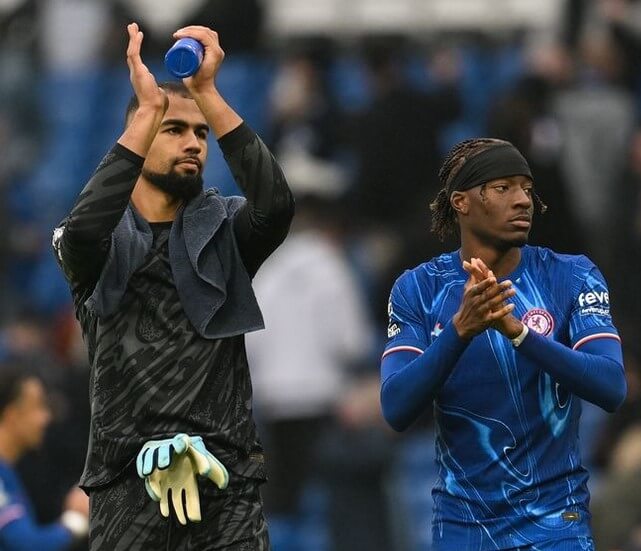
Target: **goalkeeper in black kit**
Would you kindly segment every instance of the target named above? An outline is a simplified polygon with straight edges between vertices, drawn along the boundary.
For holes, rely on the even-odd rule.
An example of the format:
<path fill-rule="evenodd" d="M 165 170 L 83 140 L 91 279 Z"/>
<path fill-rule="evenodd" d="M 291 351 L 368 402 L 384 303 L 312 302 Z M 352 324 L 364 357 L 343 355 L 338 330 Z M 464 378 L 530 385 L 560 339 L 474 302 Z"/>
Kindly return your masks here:
<path fill-rule="evenodd" d="M 68 216 L 54 232 L 53 249 L 72 291 L 76 313 L 88 348 L 92 371 L 90 392 L 92 415 L 89 448 L 81 485 L 90 495 L 90 544 L 92 550 L 215 550 L 242 551 L 270 549 L 259 489 L 265 478 L 263 452 L 252 417 L 250 380 L 243 334 L 264 327 L 250 282 L 255 272 L 286 236 L 295 207 L 283 173 L 265 145 L 218 93 L 214 80 L 224 57 L 216 31 L 196 25 L 177 30 L 175 38 L 190 36 L 203 43 L 205 54 L 198 73 L 182 82 L 158 84 L 139 56 L 143 36 L 134 22 L 128 26 L 129 40 L 127 58 L 134 95 L 127 109 L 125 131 L 99 165 Z M 206 160 L 208 133 L 213 133 L 245 198 L 220 196 L 215 190 L 203 191 L 202 168 Z"/>

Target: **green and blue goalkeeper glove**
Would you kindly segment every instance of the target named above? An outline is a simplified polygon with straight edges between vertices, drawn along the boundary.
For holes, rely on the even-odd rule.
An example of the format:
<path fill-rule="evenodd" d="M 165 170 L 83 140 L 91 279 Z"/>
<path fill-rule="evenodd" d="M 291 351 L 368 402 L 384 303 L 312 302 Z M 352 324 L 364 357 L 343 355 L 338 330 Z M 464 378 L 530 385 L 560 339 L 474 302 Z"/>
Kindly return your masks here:
<path fill-rule="evenodd" d="M 188 520 L 196 522 L 201 520 L 200 505 L 196 475 L 205 476 L 215 483 L 219 489 L 227 488 L 229 477 L 226 468 L 207 450 L 201 437 L 179 434 L 170 439 L 147 442 L 139 452 L 136 463 L 139 476 L 145 480 L 145 488 L 152 499 L 160 503 L 160 511 L 163 516 L 168 517 L 170 498 L 179 523 L 185 525 Z"/>

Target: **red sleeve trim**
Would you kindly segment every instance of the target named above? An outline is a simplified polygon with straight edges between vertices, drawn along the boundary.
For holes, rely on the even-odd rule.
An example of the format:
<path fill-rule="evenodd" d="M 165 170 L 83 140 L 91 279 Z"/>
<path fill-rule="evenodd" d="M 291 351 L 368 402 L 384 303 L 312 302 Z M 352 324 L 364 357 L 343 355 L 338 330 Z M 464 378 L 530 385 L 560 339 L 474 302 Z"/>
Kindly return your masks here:
<path fill-rule="evenodd" d="M 615 334 L 611 333 L 595 333 L 582 338 L 573 345 L 572 349 L 575 350 L 584 344 L 590 341 L 601 338 L 610 338 L 622 342 L 619 336 Z"/>
<path fill-rule="evenodd" d="M 395 352 L 404 351 L 410 351 L 415 352 L 422 355 L 423 351 L 419 348 L 411 346 L 397 346 L 391 348 L 387 350 L 383 353 L 382 358 L 384 358 L 388 355 Z"/>

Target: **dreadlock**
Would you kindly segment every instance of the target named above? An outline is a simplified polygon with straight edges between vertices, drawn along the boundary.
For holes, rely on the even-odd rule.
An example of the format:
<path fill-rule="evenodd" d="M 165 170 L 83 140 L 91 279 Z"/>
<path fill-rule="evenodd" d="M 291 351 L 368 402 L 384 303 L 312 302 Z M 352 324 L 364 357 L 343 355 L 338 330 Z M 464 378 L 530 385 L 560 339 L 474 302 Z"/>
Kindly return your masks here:
<path fill-rule="evenodd" d="M 450 202 L 450 195 L 447 190 L 451 181 L 469 159 L 490 148 L 510 143 L 503 140 L 491 138 L 475 138 L 462 141 L 452 148 L 441 165 L 438 175 L 442 187 L 433 201 L 429 206 L 432 214 L 431 231 L 435 233 L 442 242 L 448 234 L 454 232 L 457 227 L 457 221 L 456 214 Z M 533 197 L 542 214 L 548 208 L 534 191 Z"/>

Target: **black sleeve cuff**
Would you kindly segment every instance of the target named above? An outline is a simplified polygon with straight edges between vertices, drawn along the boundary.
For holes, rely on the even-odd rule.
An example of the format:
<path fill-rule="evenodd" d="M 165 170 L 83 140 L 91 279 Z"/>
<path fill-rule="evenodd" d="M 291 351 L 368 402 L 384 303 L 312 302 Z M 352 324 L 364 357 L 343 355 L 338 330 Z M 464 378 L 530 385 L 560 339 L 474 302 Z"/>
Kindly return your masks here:
<path fill-rule="evenodd" d="M 139 167 L 140 167 L 144 164 L 145 158 L 144 158 L 118 143 L 117 142 L 111 150 L 110 153 L 120 157 L 122 157 L 130 161 Z"/>
<path fill-rule="evenodd" d="M 248 144 L 256 137 L 256 133 L 252 130 L 250 126 L 243 122 L 239 126 L 218 139 L 218 143 L 224 155 L 226 156 L 234 152 Z"/>

